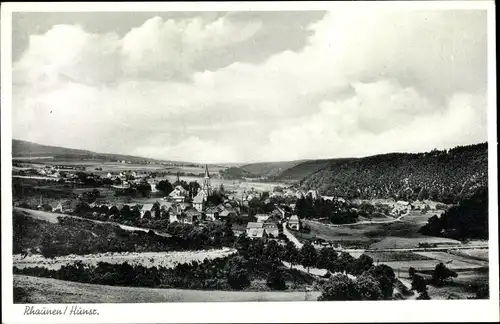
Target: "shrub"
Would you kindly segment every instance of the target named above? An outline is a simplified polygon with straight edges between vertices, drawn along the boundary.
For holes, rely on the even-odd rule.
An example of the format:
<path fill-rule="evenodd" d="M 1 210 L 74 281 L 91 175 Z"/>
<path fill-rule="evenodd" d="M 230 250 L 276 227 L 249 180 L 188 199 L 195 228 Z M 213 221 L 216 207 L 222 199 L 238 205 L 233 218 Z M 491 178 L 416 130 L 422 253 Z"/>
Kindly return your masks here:
<path fill-rule="evenodd" d="M 360 295 L 356 285 L 350 278 L 345 275 L 335 275 L 323 286 L 322 293 L 318 299 L 318 301 L 339 301 L 360 300 Z"/>
<path fill-rule="evenodd" d="M 248 264 L 247 260 L 240 256 L 236 256 L 229 259 L 227 263 L 225 268 L 225 272 L 227 277 L 228 284 L 234 289 L 239 290 L 246 288 L 250 285 L 249 277 L 247 265 Z"/>
<path fill-rule="evenodd" d="M 273 269 L 268 276 L 267 281 L 266 283 L 269 288 L 276 290 L 284 290 L 287 288 L 286 283 L 283 272 L 277 269 Z"/>

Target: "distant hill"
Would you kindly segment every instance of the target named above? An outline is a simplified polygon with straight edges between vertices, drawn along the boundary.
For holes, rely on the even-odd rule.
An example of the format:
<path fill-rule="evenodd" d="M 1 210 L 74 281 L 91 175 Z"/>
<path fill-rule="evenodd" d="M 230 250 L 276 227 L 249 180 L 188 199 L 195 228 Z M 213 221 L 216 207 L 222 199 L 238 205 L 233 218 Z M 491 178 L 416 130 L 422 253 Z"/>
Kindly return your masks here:
<path fill-rule="evenodd" d="M 161 162 L 158 160 L 147 158 L 120 154 L 98 153 L 86 150 L 73 149 L 61 147 L 43 145 L 31 142 L 13 139 L 12 142 L 12 155 L 14 159 L 17 157 L 52 157 L 55 159 L 65 159 L 72 160 L 77 159 L 100 160 L 109 161 L 120 160 L 124 160 L 132 162 L 139 162 L 152 161 Z"/>
<path fill-rule="evenodd" d="M 231 180 L 246 178 L 254 178 L 259 177 L 241 168 L 235 167 L 230 167 L 228 168 L 220 171 L 220 174 L 224 179 Z"/>
<path fill-rule="evenodd" d="M 441 151 L 435 150 L 430 152 L 417 154 L 399 153 L 386 154 L 354 159 L 348 159 L 331 164 L 305 177 L 301 182 L 301 187 L 306 190 L 317 189 L 322 195 L 335 195 L 351 199 L 356 198 L 368 199 L 373 198 L 390 198 L 407 200 L 428 199 L 450 203 L 456 202 L 462 198 L 471 196 L 480 188 L 488 188 L 488 148 L 487 143 L 473 145 L 463 146 Z"/>
<path fill-rule="evenodd" d="M 239 167 L 244 170 L 258 177 L 279 177 L 284 171 L 297 165 L 303 162 L 305 160 L 301 160 L 297 161 L 293 161 L 271 162 L 266 162 L 247 164 Z"/>

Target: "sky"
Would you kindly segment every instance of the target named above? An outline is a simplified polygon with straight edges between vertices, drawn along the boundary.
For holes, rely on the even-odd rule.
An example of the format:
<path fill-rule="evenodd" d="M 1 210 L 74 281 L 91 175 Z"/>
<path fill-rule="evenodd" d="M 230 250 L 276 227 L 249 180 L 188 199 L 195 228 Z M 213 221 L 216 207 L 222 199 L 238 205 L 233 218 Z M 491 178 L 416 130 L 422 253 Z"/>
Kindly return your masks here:
<path fill-rule="evenodd" d="M 333 11 L 203 12 L 13 13 L 13 138 L 51 145 L 103 152 L 128 154 L 160 159 L 199 162 L 253 162 L 364 156 L 392 152 L 420 152 L 487 141 L 487 36 L 486 11 L 477 10 L 417 11 L 413 10 L 383 11 L 348 7 Z"/>

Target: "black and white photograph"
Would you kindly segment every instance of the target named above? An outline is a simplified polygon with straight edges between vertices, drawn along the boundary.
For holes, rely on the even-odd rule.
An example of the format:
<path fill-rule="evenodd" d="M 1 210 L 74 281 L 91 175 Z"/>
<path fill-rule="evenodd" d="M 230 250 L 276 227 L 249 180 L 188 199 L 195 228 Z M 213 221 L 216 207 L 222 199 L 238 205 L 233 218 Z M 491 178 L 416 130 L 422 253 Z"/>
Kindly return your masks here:
<path fill-rule="evenodd" d="M 13 306 L 23 307 L 16 316 L 62 315 L 97 316 L 99 304 L 132 304 L 171 304 L 170 313 L 185 303 L 245 303 L 246 321 L 251 321 L 252 307 L 268 302 L 287 302 L 288 312 L 294 312 L 294 304 L 337 305 L 329 302 L 394 302 L 393 307 L 409 304 L 424 307 L 435 301 L 497 301 L 492 316 L 498 316 L 498 267 L 496 147 L 496 97 L 491 68 L 491 2 L 479 2 L 487 5 L 479 8 L 380 6 L 361 2 L 312 8 L 241 6 L 225 9 L 222 3 L 205 3 L 204 9 L 148 10 L 120 10 L 120 3 L 110 4 L 112 10 L 80 10 L 67 5 L 64 10 L 11 10 L 7 22 L 2 11 L 2 245 L 9 242 L 1 257 L 9 262 L 1 271 L 11 273 L 9 292 Z"/>

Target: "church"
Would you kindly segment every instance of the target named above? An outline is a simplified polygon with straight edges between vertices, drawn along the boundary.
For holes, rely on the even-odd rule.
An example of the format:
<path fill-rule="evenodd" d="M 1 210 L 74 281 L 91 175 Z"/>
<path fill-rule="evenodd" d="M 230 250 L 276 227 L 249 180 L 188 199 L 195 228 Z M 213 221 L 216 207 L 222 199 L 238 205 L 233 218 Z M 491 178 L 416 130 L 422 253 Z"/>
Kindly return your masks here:
<path fill-rule="evenodd" d="M 193 205 L 196 210 L 200 212 L 202 212 L 206 204 L 208 196 L 211 194 L 211 188 L 210 177 L 208 169 L 208 168 L 207 164 L 205 167 L 205 171 L 202 188 L 201 189 L 193 199 Z"/>

